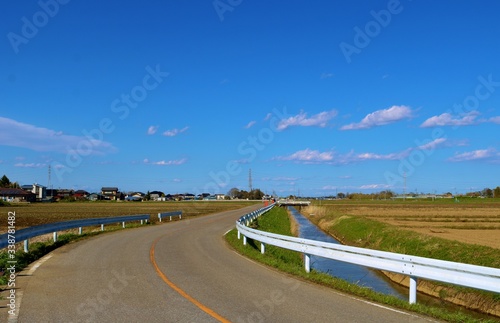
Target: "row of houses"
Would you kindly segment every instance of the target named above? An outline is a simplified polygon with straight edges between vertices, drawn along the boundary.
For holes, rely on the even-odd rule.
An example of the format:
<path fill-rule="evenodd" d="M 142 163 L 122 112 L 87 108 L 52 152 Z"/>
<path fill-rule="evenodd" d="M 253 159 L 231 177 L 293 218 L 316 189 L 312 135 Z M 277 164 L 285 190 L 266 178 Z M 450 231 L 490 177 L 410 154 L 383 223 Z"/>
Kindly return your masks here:
<path fill-rule="evenodd" d="M 165 194 L 160 191 L 154 191 L 146 193 L 140 192 L 135 192 L 123 193 L 116 187 L 102 187 L 100 193 L 90 193 L 84 190 L 60 189 L 48 189 L 44 186 L 36 183 L 31 185 L 24 185 L 19 188 L 0 188 L 0 200 L 8 202 L 29 202 L 58 201 L 67 199 L 72 200 L 89 200 L 93 201 L 102 200 L 116 200 L 137 201 L 150 200 L 154 201 L 189 200 L 222 200 L 227 197 L 223 194 L 218 194 L 212 195 L 208 193 L 204 193 L 196 195 L 188 193 L 182 194 Z"/>

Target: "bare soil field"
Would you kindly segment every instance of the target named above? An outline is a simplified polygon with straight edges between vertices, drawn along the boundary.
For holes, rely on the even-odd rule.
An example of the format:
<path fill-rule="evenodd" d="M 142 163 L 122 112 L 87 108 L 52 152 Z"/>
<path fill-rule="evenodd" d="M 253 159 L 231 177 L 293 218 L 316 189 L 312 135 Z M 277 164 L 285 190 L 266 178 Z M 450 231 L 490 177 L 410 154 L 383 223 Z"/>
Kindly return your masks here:
<path fill-rule="evenodd" d="M 347 215 L 364 216 L 371 219 L 387 223 L 403 229 L 411 230 L 431 236 L 473 244 L 482 245 L 500 249 L 500 203 L 481 202 L 471 203 L 440 203 L 410 201 L 404 204 L 400 203 L 387 203 L 375 205 L 354 205 L 337 206 Z"/>

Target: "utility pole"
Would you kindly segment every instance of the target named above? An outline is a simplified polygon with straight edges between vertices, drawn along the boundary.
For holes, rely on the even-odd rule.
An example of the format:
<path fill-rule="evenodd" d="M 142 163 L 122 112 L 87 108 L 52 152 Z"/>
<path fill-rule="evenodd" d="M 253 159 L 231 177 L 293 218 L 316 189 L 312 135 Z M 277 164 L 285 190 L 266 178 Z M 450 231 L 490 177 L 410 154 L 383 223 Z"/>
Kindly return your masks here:
<path fill-rule="evenodd" d="M 50 189 L 51 183 L 51 166 L 49 163 L 48 168 L 48 180 L 47 189 Z M 51 198 L 52 196 L 52 190 L 49 192 L 51 192 L 50 195 Z"/>
<path fill-rule="evenodd" d="M 403 195 L 404 201 L 406 198 L 406 172 L 404 172 L 404 182 Z"/>
<path fill-rule="evenodd" d="M 252 192 L 253 189 L 252 184 L 252 172 L 250 167 L 249 172 L 249 192 Z"/>

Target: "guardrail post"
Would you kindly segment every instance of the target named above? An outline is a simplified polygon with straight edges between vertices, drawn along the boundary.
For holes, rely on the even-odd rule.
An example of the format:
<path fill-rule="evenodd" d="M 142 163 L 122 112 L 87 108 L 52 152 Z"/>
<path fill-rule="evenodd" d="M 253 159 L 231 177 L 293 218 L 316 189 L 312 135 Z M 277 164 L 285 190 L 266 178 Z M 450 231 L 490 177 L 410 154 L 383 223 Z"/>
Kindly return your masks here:
<path fill-rule="evenodd" d="M 57 232 L 53 232 L 53 241 L 56 242 L 57 240 L 57 235 L 58 237 Z"/>
<path fill-rule="evenodd" d="M 238 229 L 237 236 L 238 240 L 240 240 L 241 234 L 239 230 Z"/>
<path fill-rule="evenodd" d="M 104 224 L 101 224 L 101 231 L 104 231 Z"/>
<path fill-rule="evenodd" d="M 125 222 L 122 222 L 122 228 L 125 228 Z"/>
<path fill-rule="evenodd" d="M 180 213 L 179 216 L 179 220 L 183 219 L 182 218 L 182 213 Z"/>
<path fill-rule="evenodd" d="M 304 254 L 304 258 L 305 268 L 306 273 L 310 273 L 310 255 L 306 254 Z"/>
<path fill-rule="evenodd" d="M 417 300 L 417 278 L 413 276 L 411 276 L 409 277 L 410 281 L 409 298 L 409 303 L 411 304 L 415 304 Z"/>
<path fill-rule="evenodd" d="M 261 243 L 261 254 L 264 254 L 265 252 L 265 245 L 262 241 Z"/>
<path fill-rule="evenodd" d="M 29 252 L 29 242 L 27 238 L 25 241 L 24 239 L 24 251 L 25 253 Z"/>
<path fill-rule="evenodd" d="M 81 228 L 80 226 L 78 231 L 80 236 L 82 233 L 82 227 Z"/>
<path fill-rule="evenodd" d="M 247 244 L 247 240 L 246 236 L 243 236 L 243 245 L 246 245 Z"/>

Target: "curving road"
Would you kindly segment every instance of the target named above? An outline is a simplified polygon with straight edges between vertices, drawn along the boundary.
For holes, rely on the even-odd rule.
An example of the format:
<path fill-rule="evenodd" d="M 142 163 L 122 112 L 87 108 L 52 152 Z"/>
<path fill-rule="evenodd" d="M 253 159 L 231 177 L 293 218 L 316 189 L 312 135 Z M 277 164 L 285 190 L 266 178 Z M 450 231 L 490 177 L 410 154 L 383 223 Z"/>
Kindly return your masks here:
<path fill-rule="evenodd" d="M 425 318 L 392 310 L 344 295 L 326 288 L 292 278 L 248 260 L 229 249 L 223 238 L 223 234 L 233 227 L 238 217 L 258 207 L 258 206 L 186 220 L 105 234 L 63 247 L 52 253 L 25 276 L 19 278 L 23 295 L 17 322 L 266 322 L 429 322 Z"/>

